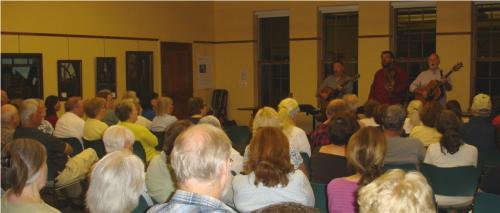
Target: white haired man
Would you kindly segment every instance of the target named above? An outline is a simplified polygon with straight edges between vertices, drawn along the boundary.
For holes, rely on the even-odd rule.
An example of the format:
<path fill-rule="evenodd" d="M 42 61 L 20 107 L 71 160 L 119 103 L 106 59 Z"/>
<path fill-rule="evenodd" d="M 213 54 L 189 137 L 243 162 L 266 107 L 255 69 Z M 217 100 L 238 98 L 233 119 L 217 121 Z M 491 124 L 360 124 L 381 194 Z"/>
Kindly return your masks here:
<path fill-rule="evenodd" d="M 118 125 L 114 125 L 110 127 L 104 132 L 103 138 L 103 142 L 105 147 L 106 153 L 109 153 L 125 149 L 132 150 L 135 139 L 135 137 L 132 131 L 131 131 L 127 128 L 123 126 Z"/>
<path fill-rule="evenodd" d="M 4 104 L 6 105 L 2 105 L 1 110 L 1 143 L 2 147 L 7 144 L 13 141 L 13 135 L 15 131 L 15 130 L 19 124 L 19 116 L 17 108 L 13 105 L 9 104 Z"/>
<path fill-rule="evenodd" d="M 168 203 L 163 204 L 152 207 L 148 212 L 153 213 L 184 212 L 236 212 L 218 199 L 223 196 L 226 186 L 231 183 L 231 177 L 230 170 L 231 162 L 230 157 L 231 147 L 229 139 L 222 130 L 207 124 L 201 124 L 192 127 L 183 132 L 176 140 L 171 156 L 171 163 L 176 175 L 179 188 L 172 197 Z"/>
<path fill-rule="evenodd" d="M 56 124 L 54 132 L 54 136 L 60 138 L 75 138 L 79 139 L 83 147 L 82 137 L 83 137 L 85 121 L 81 118 L 84 114 L 84 110 L 83 101 L 78 97 L 70 97 L 65 104 L 65 112 L 58 120 Z"/>
<path fill-rule="evenodd" d="M 45 107 L 41 103 L 34 99 L 27 99 L 22 102 L 20 113 L 21 125 L 14 133 L 14 139 L 21 138 L 28 138 L 36 140 L 42 143 L 46 148 L 48 155 L 47 163 L 48 167 L 48 180 L 54 180 L 56 186 L 65 185 L 81 179 L 87 175 L 93 163 L 97 161 L 98 158 L 96 152 L 92 149 L 87 149 L 76 155 L 70 158 L 67 156 L 73 151 L 71 147 L 63 141 L 50 135 L 44 133 L 37 129 L 43 119 Z M 82 192 L 77 183 L 73 188 L 67 190 L 68 196 L 75 198 Z"/>

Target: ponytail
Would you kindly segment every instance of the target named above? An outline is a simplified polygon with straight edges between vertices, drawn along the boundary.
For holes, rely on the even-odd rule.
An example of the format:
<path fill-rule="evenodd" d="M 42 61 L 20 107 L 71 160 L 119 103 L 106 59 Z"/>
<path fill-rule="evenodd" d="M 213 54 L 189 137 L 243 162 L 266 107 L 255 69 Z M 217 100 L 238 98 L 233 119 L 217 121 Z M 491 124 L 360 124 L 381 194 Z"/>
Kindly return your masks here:
<path fill-rule="evenodd" d="M 447 152 L 451 154 L 455 154 L 459 149 L 463 142 L 461 139 L 461 135 L 457 132 L 453 130 L 446 130 L 442 135 L 440 142 L 441 147 L 441 151 L 444 155 Z"/>

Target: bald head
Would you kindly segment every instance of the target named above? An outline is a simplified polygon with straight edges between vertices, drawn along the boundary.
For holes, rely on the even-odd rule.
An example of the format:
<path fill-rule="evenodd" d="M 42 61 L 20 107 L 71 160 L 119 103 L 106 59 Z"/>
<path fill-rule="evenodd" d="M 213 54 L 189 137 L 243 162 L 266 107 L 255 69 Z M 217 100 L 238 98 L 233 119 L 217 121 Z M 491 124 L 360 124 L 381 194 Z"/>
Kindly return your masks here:
<path fill-rule="evenodd" d="M 14 105 L 8 104 L 6 104 L 1 107 L 1 114 L 2 126 L 5 126 L 11 128 L 15 128 L 18 126 L 19 122 L 19 114 L 17 109 Z"/>

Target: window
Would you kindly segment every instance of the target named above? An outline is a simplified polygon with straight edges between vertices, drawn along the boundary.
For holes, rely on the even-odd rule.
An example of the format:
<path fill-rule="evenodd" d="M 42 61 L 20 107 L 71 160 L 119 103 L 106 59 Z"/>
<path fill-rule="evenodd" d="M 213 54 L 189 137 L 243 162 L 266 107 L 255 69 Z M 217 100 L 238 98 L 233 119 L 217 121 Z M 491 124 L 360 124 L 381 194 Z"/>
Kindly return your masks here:
<path fill-rule="evenodd" d="M 2 69 L 1 72 L 1 88 L 7 92 L 10 99 L 14 99 L 19 98 L 23 99 L 30 98 L 39 98 L 43 99 L 42 62 L 42 54 L 1 54 Z"/>
<path fill-rule="evenodd" d="M 260 55 L 259 59 L 260 77 L 260 102 L 262 106 L 267 106 L 276 107 L 282 99 L 286 98 L 289 94 L 290 83 L 289 82 L 290 77 L 289 72 L 289 17 L 270 17 L 268 18 L 259 18 L 259 39 Z"/>
<path fill-rule="evenodd" d="M 334 61 L 339 60 L 344 61 L 345 70 L 345 74 L 349 76 L 353 76 L 357 73 L 358 67 L 358 12 L 343 12 L 341 13 L 327 13 L 323 14 L 323 52 L 322 63 L 323 71 L 320 75 L 321 81 L 333 72 L 332 65 Z M 357 94 L 357 81 L 354 84 L 354 93 Z"/>
<path fill-rule="evenodd" d="M 417 8 L 395 8 L 395 41 L 395 53 L 397 58 L 397 62 L 405 69 L 409 72 L 411 82 L 415 79 L 422 70 L 426 70 L 428 67 L 426 58 L 432 53 L 435 52 L 436 46 L 436 7 L 421 7 Z"/>
<path fill-rule="evenodd" d="M 475 34 L 475 50 L 474 52 L 475 72 L 473 77 L 474 81 L 474 93 L 486 93 L 493 97 L 500 96 L 500 26 L 500 4 L 496 3 L 497 4 L 480 4 L 475 6 L 475 22 L 474 26 Z"/>
<path fill-rule="evenodd" d="M 135 91 L 138 97 L 142 98 L 146 97 L 153 92 L 153 52 L 127 51 L 126 54 L 126 86 L 127 90 L 131 90 Z"/>

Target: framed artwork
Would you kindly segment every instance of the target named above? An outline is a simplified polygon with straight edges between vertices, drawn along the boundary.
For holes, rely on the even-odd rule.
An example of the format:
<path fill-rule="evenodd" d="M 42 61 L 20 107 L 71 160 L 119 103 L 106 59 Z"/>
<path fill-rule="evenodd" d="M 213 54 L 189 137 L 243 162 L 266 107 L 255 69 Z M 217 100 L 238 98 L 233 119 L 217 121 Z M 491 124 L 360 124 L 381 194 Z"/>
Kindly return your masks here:
<path fill-rule="evenodd" d="M 8 93 L 9 99 L 14 99 L 19 98 L 23 99 L 30 98 L 43 98 L 43 75 L 42 54 L 34 53 L 1 53 L 1 88 Z"/>
<path fill-rule="evenodd" d="M 70 97 L 75 96 L 82 96 L 82 60 L 57 60 L 58 84 L 58 95 L 61 100 L 65 100 Z"/>
<path fill-rule="evenodd" d="M 114 98 L 116 98 L 116 58 L 114 57 L 97 57 L 96 60 L 96 92 L 101 90 L 104 89 L 109 89 L 112 93 Z"/>
<path fill-rule="evenodd" d="M 126 90 L 135 90 L 139 98 L 142 98 L 149 94 L 153 92 L 153 52 L 127 51 L 126 54 Z"/>

